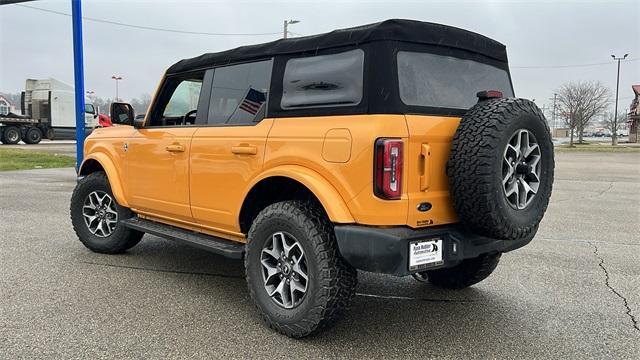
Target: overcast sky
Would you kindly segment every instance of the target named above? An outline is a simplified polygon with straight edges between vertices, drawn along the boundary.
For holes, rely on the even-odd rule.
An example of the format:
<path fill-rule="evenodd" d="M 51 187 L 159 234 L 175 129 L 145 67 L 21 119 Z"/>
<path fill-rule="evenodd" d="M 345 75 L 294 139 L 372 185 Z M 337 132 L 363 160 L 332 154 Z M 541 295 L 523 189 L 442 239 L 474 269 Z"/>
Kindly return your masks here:
<path fill-rule="evenodd" d="M 84 47 L 86 88 L 105 98 L 114 96 L 115 88 L 111 75 L 117 74 L 124 78 L 120 84 L 120 98 L 128 99 L 153 92 L 164 70 L 177 60 L 248 44 L 271 41 L 281 37 L 283 19 L 298 19 L 301 23 L 290 26 L 290 30 L 298 34 L 308 35 L 395 18 L 405 18 L 447 24 L 480 33 L 506 44 L 516 93 L 518 97 L 533 98 L 542 107 L 563 82 L 582 80 L 599 80 L 615 91 L 616 66 L 610 55 L 630 54 L 622 67 L 620 85 L 620 106 L 627 108 L 632 97 L 631 84 L 640 84 L 640 1 L 385 1 L 100 1 L 84 0 L 82 16 L 116 22 L 185 31 L 219 33 L 278 33 L 273 35 L 249 36 L 217 36 L 184 34 L 138 29 L 84 20 Z M 73 84 L 73 70 L 71 20 L 68 16 L 41 11 L 14 4 L 0 7 L 0 92 L 20 92 L 26 79 L 52 77 Z M 70 0 L 43 0 L 22 4 L 70 14 Z M 563 66 L 598 64 L 590 66 Z"/>

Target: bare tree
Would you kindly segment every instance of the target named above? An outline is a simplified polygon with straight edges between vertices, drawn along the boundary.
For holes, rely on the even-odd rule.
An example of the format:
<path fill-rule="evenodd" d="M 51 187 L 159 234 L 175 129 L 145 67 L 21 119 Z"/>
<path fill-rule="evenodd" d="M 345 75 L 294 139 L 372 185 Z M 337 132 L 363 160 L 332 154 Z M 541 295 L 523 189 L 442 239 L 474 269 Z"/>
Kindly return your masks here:
<path fill-rule="evenodd" d="M 617 119 L 612 111 L 605 116 L 603 123 L 604 128 L 610 132 L 612 137 L 612 145 L 615 146 L 618 144 L 618 137 L 617 135 L 622 126 L 623 122 L 626 122 L 627 114 L 623 112 L 618 114 Z"/>
<path fill-rule="evenodd" d="M 579 143 L 583 143 L 583 132 L 586 126 L 598 115 L 603 114 L 611 101 L 610 90 L 598 81 L 582 81 L 578 82 L 570 82 L 563 85 L 558 90 L 558 100 L 560 111 L 565 114 L 565 121 L 571 132 L 570 142 L 570 146 L 573 146 L 574 130 L 578 133 L 579 139 Z"/>
<path fill-rule="evenodd" d="M 149 94 L 145 93 L 143 93 L 139 99 L 137 98 L 132 98 L 130 102 L 136 113 L 137 114 L 142 114 L 146 113 L 151 101 L 151 98 Z"/>
<path fill-rule="evenodd" d="M 145 112 L 147 111 L 149 107 L 151 102 L 151 98 L 150 94 L 146 93 L 143 93 L 141 96 L 141 104 Z"/>

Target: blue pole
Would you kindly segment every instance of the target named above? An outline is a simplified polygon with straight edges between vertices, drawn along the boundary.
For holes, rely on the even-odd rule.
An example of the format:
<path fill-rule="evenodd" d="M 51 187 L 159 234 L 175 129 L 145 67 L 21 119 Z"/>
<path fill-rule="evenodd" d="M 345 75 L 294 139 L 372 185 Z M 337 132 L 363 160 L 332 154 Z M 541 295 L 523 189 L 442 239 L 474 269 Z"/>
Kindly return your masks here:
<path fill-rule="evenodd" d="M 75 92 L 75 105 L 76 127 L 76 170 L 79 170 L 83 160 L 83 151 L 85 135 L 85 113 L 84 109 L 85 105 L 84 88 L 83 53 L 82 26 L 82 21 L 81 0 L 71 0 L 72 6 L 73 47 L 74 51 L 74 70 Z"/>

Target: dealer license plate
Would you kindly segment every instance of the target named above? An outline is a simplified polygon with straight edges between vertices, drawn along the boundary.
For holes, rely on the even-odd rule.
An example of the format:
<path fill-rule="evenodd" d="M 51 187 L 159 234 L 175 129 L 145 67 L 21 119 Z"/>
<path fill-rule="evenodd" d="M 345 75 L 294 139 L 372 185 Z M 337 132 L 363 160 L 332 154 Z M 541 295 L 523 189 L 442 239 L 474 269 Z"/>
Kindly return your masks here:
<path fill-rule="evenodd" d="M 443 257 L 443 240 L 439 238 L 434 239 L 413 241 L 409 243 L 409 271 L 414 271 L 428 268 L 444 264 Z"/>

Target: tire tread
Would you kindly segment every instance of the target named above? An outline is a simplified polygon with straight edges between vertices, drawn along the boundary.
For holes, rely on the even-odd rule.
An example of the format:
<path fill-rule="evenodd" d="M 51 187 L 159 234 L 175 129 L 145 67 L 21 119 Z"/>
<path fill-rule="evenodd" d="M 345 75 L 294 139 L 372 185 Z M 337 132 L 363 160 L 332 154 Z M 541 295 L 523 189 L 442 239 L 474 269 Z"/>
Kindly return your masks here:
<path fill-rule="evenodd" d="M 291 324 L 281 322 L 267 312 L 256 299 L 255 291 L 251 284 L 253 280 L 250 271 L 246 272 L 247 280 L 250 296 L 264 321 L 272 329 L 282 334 L 295 338 L 300 338 L 332 326 L 348 309 L 355 295 L 355 288 L 357 284 L 357 271 L 343 260 L 339 252 L 332 225 L 321 208 L 314 203 L 296 200 L 279 202 L 271 205 L 260 212 L 251 227 L 248 238 L 254 238 L 258 229 L 266 222 L 286 216 L 292 220 L 307 232 L 308 238 L 313 250 L 313 254 L 308 254 L 316 257 L 320 266 L 318 282 L 319 288 L 318 298 L 313 300 L 317 305 L 310 309 L 306 317 L 297 323 Z M 246 251 L 261 251 L 253 248 L 250 239 Z M 249 269 L 248 256 L 245 256 L 245 267 Z"/>
<path fill-rule="evenodd" d="M 496 154 L 502 153 L 501 142 L 505 131 L 514 120 L 523 116 L 533 116 L 544 125 L 545 130 L 549 135 L 549 127 L 540 109 L 530 100 L 515 98 L 502 98 L 484 101 L 474 106 L 464 115 L 454 136 L 447 166 L 450 192 L 455 210 L 462 223 L 475 232 L 490 237 L 508 240 L 523 238 L 536 230 L 546 210 L 551 192 L 553 173 L 553 146 L 549 138 L 546 144 L 539 141 L 541 148 L 551 152 L 550 160 L 551 164 L 547 163 L 551 180 L 546 182 L 547 188 L 540 188 L 538 192 L 542 198 L 534 220 L 524 225 L 517 225 L 503 216 L 494 191 L 494 173 Z"/>
<path fill-rule="evenodd" d="M 113 197 L 111 189 L 107 175 L 101 171 L 97 171 L 86 176 L 79 180 L 72 194 L 70 204 L 70 215 L 73 228 L 78 238 L 86 247 L 95 252 L 109 254 L 116 254 L 121 253 L 131 248 L 139 243 L 145 233 L 139 231 L 127 228 L 123 226 L 117 226 L 113 233 L 107 238 L 101 238 L 97 241 L 95 236 L 88 231 L 82 217 L 82 213 L 78 214 L 78 206 L 81 210 L 84 203 L 86 193 L 98 188 L 104 189 Z M 121 206 L 116 202 L 119 220 L 124 216 L 130 217 L 134 215 L 130 210 Z"/>

